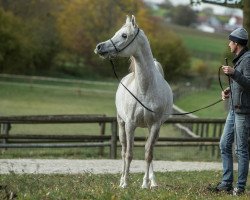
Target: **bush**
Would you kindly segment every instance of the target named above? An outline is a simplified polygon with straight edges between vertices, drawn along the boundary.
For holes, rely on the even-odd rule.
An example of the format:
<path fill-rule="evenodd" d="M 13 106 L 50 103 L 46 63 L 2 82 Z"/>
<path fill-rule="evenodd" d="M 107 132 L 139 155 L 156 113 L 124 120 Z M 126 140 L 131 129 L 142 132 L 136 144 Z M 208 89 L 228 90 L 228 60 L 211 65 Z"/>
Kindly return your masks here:
<path fill-rule="evenodd" d="M 164 30 L 163 26 L 157 33 L 157 37 L 156 35 L 152 35 L 150 38 L 151 47 L 153 52 L 154 57 L 161 63 L 164 70 L 165 78 L 169 80 L 175 80 L 181 76 L 185 75 L 189 69 L 190 67 L 190 58 L 188 52 L 183 43 L 181 39 L 174 34 L 173 32 L 169 31 L 165 28 Z"/>
<path fill-rule="evenodd" d="M 83 1 L 79 0 L 75 1 L 65 1 L 63 4 L 60 0 L 46 1 L 19 0 L 21 1 L 8 1 L 5 10 L 0 9 L 0 73 L 14 73 L 36 75 L 40 74 L 47 75 L 61 74 L 65 73 L 71 76 L 91 77 L 95 76 L 106 77 L 114 77 L 109 61 L 100 59 L 92 52 L 98 42 L 111 37 L 114 33 L 124 22 L 126 14 L 132 10 L 138 24 L 145 32 L 149 37 L 155 58 L 163 65 L 167 78 L 172 78 L 185 74 L 189 66 L 189 57 L 180 39 L 176 35 L 171 32 L 166 30 L 166 25 L 159 19 L 151 18 L 149 11 L 144 5 L 142 1 L 131 0 L 122 2 L 119 4 L 113 4 L 113 1 L 103 1 L 106 3 L 101 4 L 97 1 Z M 116 64 L 120 77 L 127 73 L 129 64 L 128 59 L 119 59 Z M 100 12 L 109 8 L 111 12 Z"/>
<path fill-rule="evenodd" d="M 56 72 L 60 72 L 64 74 L 67 74 L 72 76 L 76 76 L 76 77 L 81 75 L 84 74 L 85 68 L 86 68 L 85 65 L 83 57 L 78 56 L 78 55 L 66 52 L 60 52 L 62 53 L 58 53 L 54 58 L 53 62 L 53 66 L 52 71 Z"/>
<path fill-rule="evenodd" d="M 183 26 L 189 26 L 196 22 L 197 18 L 197 14 L 196 13 L 190 6 L 183 5 L 179 5 L 175 7 L 171 10 L 171 12 L 172 22 Z"/>
<path fill-rule="evenodd" d="M 28 37 L 25 31 L 25 29 L 23 25 L 19 19 L 9 12 L 5 12 L 1 7 L 0 9 L 0 72 L 3 73 L 21 72 L 25 67 L 29 66 L 29 62 L 32 57 L 30 46 L 28 42 L 27 41 L 27 37 Z"/>
<path fill-rule="evenodd" d="M 204 76 L 203 77 L 207 75 L 208 73 L 208 67 L 205 62 L 201 60 L 197 60 L 194 64 L 193 71 L 194 69 L 194 73 L 200 76 Z"/>

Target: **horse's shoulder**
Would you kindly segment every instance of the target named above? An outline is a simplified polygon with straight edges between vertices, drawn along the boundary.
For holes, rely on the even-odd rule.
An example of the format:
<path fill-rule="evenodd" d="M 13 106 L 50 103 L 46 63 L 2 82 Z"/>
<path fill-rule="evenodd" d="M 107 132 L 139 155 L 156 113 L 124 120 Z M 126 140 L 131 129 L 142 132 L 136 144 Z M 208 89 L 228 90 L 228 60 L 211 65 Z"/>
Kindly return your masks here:
<path fill-rule="evenodd" d="M 126 75 L 126 76 L 122 78 L 121 82 L 126 85 L 130 83 L 134 80 L 134 72 L 132 72 Z"/>

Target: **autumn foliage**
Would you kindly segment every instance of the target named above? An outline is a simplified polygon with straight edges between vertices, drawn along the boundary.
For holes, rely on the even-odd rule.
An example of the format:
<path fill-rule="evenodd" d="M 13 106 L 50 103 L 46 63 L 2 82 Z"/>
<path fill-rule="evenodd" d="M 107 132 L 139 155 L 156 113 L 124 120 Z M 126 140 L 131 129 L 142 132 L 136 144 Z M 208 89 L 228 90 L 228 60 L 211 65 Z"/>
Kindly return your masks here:
<path fill-rule="evenodd" d="M 126 15 L 135 15 L 138 24 L 144 31 L 149 39 L 154 56 L 162 65 L 165 71 L 167 78 L 180 76 L 188 70 L 189 64 L 189 56 L 180 39 L 172 32 L 167 29 L 165 24 L 159 19 L 151 17 L 150 12 L 141 0 L 105 0 L 101 1 L 85 0 L 24 0 L 12 1 L 0 0 L 0 73 L 44 74 L 49 75 L 57 75 L 61 74 L 66 75 L 82 77 L 97 76 L 112 76 L 112 71 L 107 66 L 109 63 L 99 58 L 93 51 L 97 43 L 105 40 L 109 38 L 122 26 L 125 21 Z M 126 73 L 128 66 L 128 61 L 118 61 L 118 67 L 121 71 Z"/>

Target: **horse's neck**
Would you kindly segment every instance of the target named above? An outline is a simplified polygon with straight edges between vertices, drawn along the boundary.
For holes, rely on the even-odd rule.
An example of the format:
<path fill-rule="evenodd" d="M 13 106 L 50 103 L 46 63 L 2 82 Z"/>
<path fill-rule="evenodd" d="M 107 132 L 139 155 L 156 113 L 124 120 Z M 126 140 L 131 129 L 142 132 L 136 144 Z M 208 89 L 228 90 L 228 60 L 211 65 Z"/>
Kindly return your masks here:
<path fill-rule="evenodd" d="M 145 92 L 148 90 L 149 85 L 152 85 L 152 80 L 153 82 L 155 77 L 154 74 L 156 71 L 152 53 L 150 47 L 148 43 L 145 43 L 141 49 L 134 55 L 135 63 L 135 80 L 137 85 L 138 85 L 140 92 L 144 93 Z"/>

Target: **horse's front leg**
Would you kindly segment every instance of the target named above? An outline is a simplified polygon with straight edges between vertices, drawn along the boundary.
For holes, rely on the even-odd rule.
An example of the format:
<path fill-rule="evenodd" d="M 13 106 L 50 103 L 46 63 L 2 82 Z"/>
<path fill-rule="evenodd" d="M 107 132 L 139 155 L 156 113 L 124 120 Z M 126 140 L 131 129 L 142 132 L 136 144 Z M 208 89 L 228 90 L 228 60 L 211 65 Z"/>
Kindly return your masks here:
<path fill-rule="evenodd" d="M 149 172 L 150 186 L 152 188 L 158 187 L 158 183 L 157 185 L 156 180 L 154 173 L 153 166 L 153 161 L 151 161 Z"/>
<path fill-rule="evenodd" d="M 127 146 L 126 137 L 125 128 L 125 124 L 122 119 L 118 116 L 117 117 L 118 124 L 119 130 L 119 140 L 121 144 L 122 148 L 121 151 L 121 155 L 123 162 L 122 174 L 120 179 L 120 183 L 119 185 L 120 187 L 124 187 L 125 180 L 124 178 L 126 166 L 125 158 L 126 150 L 126 144 Z"/>
<path fill-rule="evenodd" d="M 146 165 L 145 174 L 143 180 L 142 188 L 157 187 L 157 185 L 154 174 L 153 170 L 153 166 L 152 162 L 153 158 L 153 149 L 156 142 L 158 138 L 160 127 L 160 125 L 155 125 L 151 127 L 150 128 L 150 134 L 146 143 L 145 148 L 145 155 Z M 151 181 L 151 186 L 150 184 Z"/>
<path fill-rule="evenodd" d="M 125 124 L 126 138 L 127 144 L 126 148 L 125 161 L 126 163 L 124 177 L 124 183 L 122 187 L 124 188 L 128 186 L 129 172 L 130 166 L 133 156 L 134 137 L 135 126 L 134 126 L 130 124 Z"/>

